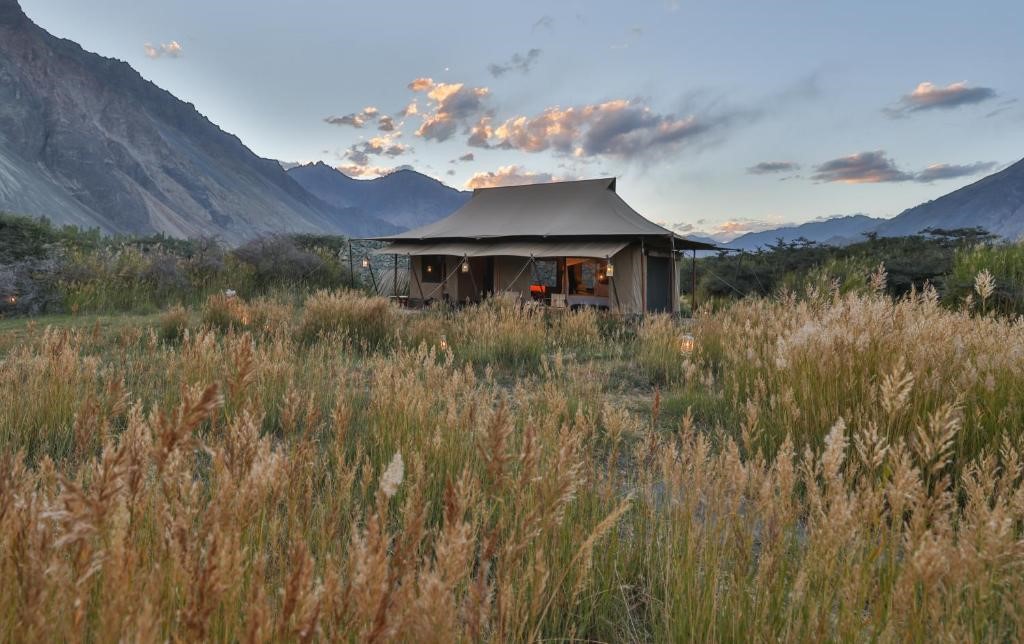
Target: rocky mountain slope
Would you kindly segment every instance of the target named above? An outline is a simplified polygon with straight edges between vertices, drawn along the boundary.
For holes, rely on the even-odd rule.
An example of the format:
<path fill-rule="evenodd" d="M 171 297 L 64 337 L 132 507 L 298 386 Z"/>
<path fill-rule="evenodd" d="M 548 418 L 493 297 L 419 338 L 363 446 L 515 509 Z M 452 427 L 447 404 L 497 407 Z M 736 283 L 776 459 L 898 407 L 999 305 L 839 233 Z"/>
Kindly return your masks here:
<path fill-rule="evenodd" d="M 0 211 L 47 217 L 54 222 L 101 228 L 104 232 L 142 234 L 161 232 L 181 237 L 215 235 L 231 243 L 275 231 L 335 232 L 362 235 L 393 231 L 395 226 L 368 217 L 364 211 L 339 209 L 313 196 L 288 176 L 276 161 L 259 158 L 235 137 L 223 131 L 189 105 L 144 79 L 127 64 L 84 51 L 78 44 L 54 37 L 30 21 L 15 0 L 0 0 Z"/>
<path fill-rule="evenodd" d="M 971 227 L 981 227 L 992 233 L 1013 241 L 1024 236 L 1024 159 L 1003 170 L 939 198 L 909 209 L 879 225 L 877 232 L 884 236 L 901 236 L 915 234 L 929 227 L 948 229 Z"/>
<path fill-rule="evenodd" d="M 1024 237 L 1024 159 L 1003 170 L 941 197 L 908 209 L 896 216 L 888 219 L 856 215 L 838 217 L 743 235 L 721 244 L 731 248 L 753 250 L 773 244 L 780 238 L 789 241 L 802 237 L 821 244 L 842 245 L 862 240 L 865 233 L 874 232 L 882 236 L 898 237 L 918 234 L 929 228 L 948 229 L 979 227 L 1007 240 L 1017 240 Z"/>

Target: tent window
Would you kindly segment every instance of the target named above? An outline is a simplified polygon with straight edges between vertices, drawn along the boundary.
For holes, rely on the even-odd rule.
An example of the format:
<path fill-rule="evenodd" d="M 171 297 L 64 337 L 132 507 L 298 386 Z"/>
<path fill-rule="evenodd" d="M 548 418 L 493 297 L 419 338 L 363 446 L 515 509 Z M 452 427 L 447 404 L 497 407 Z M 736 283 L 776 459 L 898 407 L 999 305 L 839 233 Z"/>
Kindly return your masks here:
<path fill-rule="evenodd" d="M 550 289 L 558 289 L 560 273 L 557 260 L 535 260 L 535 268 L 533 278 L 533 284 L 546 286 Z"/>
<path fill-rule="evenodd" d="M 566 258 L 569 294 L 598 296 L 606 297 L 608 292 L 608 281 L 605 273 L 607 262 L 602 260 L 579 258 Z"/>
<path fill-rule="evenodd" d="M 437 255 L 426 255 L 421 257 L 421 281 L 427 283 L 441 283 L 444 279 L 444 260 L 443 256 Z"/>

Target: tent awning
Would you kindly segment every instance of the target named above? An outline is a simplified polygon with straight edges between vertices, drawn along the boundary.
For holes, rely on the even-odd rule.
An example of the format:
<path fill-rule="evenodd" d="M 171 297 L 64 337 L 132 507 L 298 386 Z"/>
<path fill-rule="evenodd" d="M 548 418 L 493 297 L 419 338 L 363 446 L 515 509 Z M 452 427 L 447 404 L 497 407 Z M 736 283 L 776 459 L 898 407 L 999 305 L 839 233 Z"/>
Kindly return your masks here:
<path fill-rule="evenodd" d="M 611 257 L 627 246 L 628 242 L 618 241 L 508 241 L 506 242 L 461 242 L 427 243 L 395 242 L 390 246 L 372 251 L 376 255 L 398 254 L 403 255 L 438 255 L 478 257 L 491 256 L 544 257 L 580 257 L 601 259 Z"/>

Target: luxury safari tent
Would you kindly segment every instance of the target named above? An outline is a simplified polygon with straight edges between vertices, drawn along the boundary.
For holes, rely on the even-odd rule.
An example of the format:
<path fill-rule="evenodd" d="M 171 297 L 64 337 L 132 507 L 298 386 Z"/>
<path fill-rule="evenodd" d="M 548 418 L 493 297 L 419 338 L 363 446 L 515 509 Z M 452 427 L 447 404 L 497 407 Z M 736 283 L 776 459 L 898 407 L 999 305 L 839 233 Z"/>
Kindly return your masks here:
<path fill-rule="evenodd" d="M 680 292 L 678 262 L 683 251 L 714 250 L 715 246 L 688 240 L 644 218 L 617 195 L 615 178 L 600 179 L 475 190 L 469 202 L 447 218 L 408 232 L 375 239 L 391 244 L 374 252 L 378 254 L 406 255 L 410 257 L 409 298 L 415 301 L 477 302 L 493 294 L 511 293 L 525 300 L 538 300 L 554 307 L 591 306 L 623 313 L 678 312 Z"/>

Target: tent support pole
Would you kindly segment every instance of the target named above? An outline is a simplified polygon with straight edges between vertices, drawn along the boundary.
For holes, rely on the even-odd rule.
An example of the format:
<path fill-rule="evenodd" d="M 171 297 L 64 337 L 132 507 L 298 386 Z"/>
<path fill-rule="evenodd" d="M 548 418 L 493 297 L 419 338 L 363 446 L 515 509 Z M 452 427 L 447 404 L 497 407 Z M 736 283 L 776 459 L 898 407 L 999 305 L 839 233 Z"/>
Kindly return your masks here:
<path fill-rule="evenodd" d="M 696 288 L 697 284 L 696 275 L 696 249 L 692 249 L 691 272 L 691 281 L 692 285 L 691 302 L 691 318 L 695 317 L 696 313 L 697 301 Z"/>
<path fill-rule="evenodd" d="M 398 255 L 393 253 L 393 297 L 398 297 L 398 285 L 397 281 L 398 277 Z"/>
<path fill-rule="evenodd" d="M 372 265 L 367 255 L 365 257 L 367 264 L 367 268 L 370 273 L 371 279 L 374 289 L 374 295 L 380 295 L 380 293 L 378 285 Z"/>
<path fill-rule="evenodd" d="M 669 236 L 670 242 L 670 281 L 671 279 L 670 291 L 672 295 L 671 308 L 672 315 L 678 314 L 680 294 L 679 273 L 676 261 L 677 257 L 674 245 L 675 236 L 674 233 Z"/>
<path fill-rule="evenodd" d="M 479 291 L 475 281 L 472 270 L 472 266 L 469 266 L 470 270 L 468 272 L 473 288 L 473 290 L 476 295 L 480 295 Z M 469 258 L 467 253 L 463 258 L 463 262 L 469 263 Z M 461 271 L 461 264 L 460 269 Z"/>
<path fill-rule="evenodd" d="M 646 294 L 647 288 L 647 272 L 648 264 L 646 254 L 644 241 L 641 238 L 641 284 L 642 306 L 642 311 L 644 315 L 647 313 L 647 298 Z"/>
<path fill-rule="evenodd" d="M 355 285 L 354 262 L 352 252 L 352 243 L 350 238 L 347 242 L 348 248 L 348 253 L 350 273 L 350 288 L 354 289 Z"/>
<path fill-rule="evenodd" d="M 615 301 L 616 305 L 616 309 L 619 314 L 622 314 L 621 305 L 617 293 L 617 288 L 615 284 L 614 276 L 607 276 Z M 606 265 L 611 263 L 611 258 L 606 256 Z"/>
<path fill-rule="evenodd" d="M 410 273 L 415 280 L 421 304 L 423 304 L 424 296 L 423 290 L 418 275 L 414 269 L 411 258 L 411 254 L 407 254 L 409 265 L 409 269 Z M 411 296 L 411 281 L 410 283 L 410 298 Z"/>

